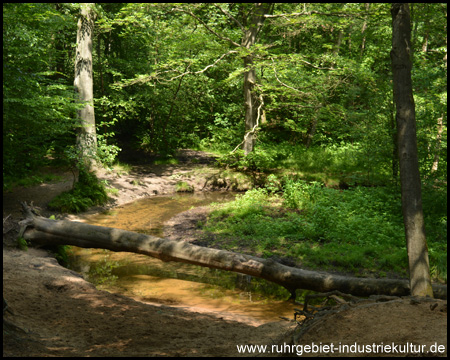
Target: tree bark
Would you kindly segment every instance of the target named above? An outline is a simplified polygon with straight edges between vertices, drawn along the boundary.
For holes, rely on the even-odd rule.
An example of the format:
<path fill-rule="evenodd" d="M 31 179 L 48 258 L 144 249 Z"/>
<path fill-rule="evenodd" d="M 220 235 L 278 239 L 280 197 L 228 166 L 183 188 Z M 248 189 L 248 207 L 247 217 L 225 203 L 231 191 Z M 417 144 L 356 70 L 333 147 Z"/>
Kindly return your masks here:
<path fill-rule="evenodd" d="M 77 30 L 77 41 L 75 63 L 75 72 L 74 85 L 75 91 L 78 95 L 78 101 L 86 105 L 78 111 L 79 125 L 77 137 L 77 146 L 83 163 L 89 170 L 94 164 L 94 159 L 96 152 L 97 141 L 96 136 L 95 117 L 93 103 L 93 77 L 92 54 L 93 47 L 92 40 L 94 26 L 95 14 L 93 9 L 94 3 L 84 3 L 80 5 L 81 7 Z"/>
<path fill-rule="evenodd" d="M 245 70 L 244 77 L 244 95 L 245 117 L 245 135 L 243 143 L 243 149 L 245 155 L 253 151 L 255 142 L 255 132 L 258 104 L 258 97 L 255 92 L 256 78 L 256 73 L 253 64 L 253 56 L 250 52 L 244 59 L 244 66 Z M 245 30 L 242 42 L 242 46 L 249 50 L 257 42 L 257 36 L 263 25 L 265 19 L 264 15 L 271 7 L 271 3 L 256 3 L 254 12 L 251 17 L 249 27 Z"/>
<path fill-rule="evenodd" d="M 439 156 L 441 145 L 442 136 L 443 128 L 443 120 L 444 114 L 439 118 L 437 119 L 437 123 L 438 131 L 436 136 L 436 140 L 435 153 L 433 162 L 431 170 L 431 173 L 437 172 L 438 168 L 439 160 Z"/>
<path fill-rule="evenodd" d="M 393 26 L 391 59 L 393 72 L 394 96 L 394 101 L 396 105 L 396 116 L 400 173 L 401 186 L 402 208 L 406 237 L 409 265 L 411 295 L 426 296 L 433 296 L 430 273 L 421 195 L 421 184 L 418 161 L 414 102 L 412 88 L 411 71 L 412 67 L 411 56 L 412 52 L 411 45 L 411 32 L 409 7 L 407 3 L 394 3 L 391 8 Z"/>
<path fill-rule="evenodd" d="M 396 185 L 398 182 L 399 161 L 398 156 L 398 140 L 396 123 L 395 114 L 395 106 L 394 102 L 389 104 L 390 112 L 390 134 L 392 138 L 392 142 L 393 146 L 392 151 L 392 177 Z"/>
<path fill-rule="evenodd" d="M 319 119 L 319 115 L 320 107 L 316 107 L 314 111 L 314 116 L 311 122 L 307 132 L 305 144 L 305 147 L 308 148 L 311 146 L 317 127 Z"/>
<path fill-rule="evenodd" d="M 73 245 L 85 248 L 100 248 L 115 251 L 125 251 L 148 255 L 166 261 L 175 261 L 241 273 L 264 279 L 285 286 L 295 298 L 295 289 L 305 289 L 322 292 L 337 290 L 359 296 L 368 296 L 373 294 L 394 295 L 409 295 L 409 284 L 407 280 L 399 280 L 346 277 L 327 273 L 310 271 L 283 265 L 270 259 L 264 259 L 223 250 L 202 247 L 181 241 L 175 241 L 113 228 L 97 226 L 64 220 L 58 221 L 47 219 L 33 214 L 28 206 L 23 203 L 28 218 L 20 222 L 21 231 L 19 235 L 38 244 L 45 245 Z M 437 297 L 446 298 L 446 286 L 436 286 L 435 292 Z"/>
<path fill-rule="evenodd" d="M 361 58 L 364 54 L 364 53 L 366 45 L 366 36 L 365 32 L 367 28 L 367 20 L 369 15 L 368 15 L 370 7 L 370 3 L 365 3 L 365 10 L 366 14 L 364 20 L 364 22 L 361 31 L 362 35 L 363 35 L 361 47 Z"/>

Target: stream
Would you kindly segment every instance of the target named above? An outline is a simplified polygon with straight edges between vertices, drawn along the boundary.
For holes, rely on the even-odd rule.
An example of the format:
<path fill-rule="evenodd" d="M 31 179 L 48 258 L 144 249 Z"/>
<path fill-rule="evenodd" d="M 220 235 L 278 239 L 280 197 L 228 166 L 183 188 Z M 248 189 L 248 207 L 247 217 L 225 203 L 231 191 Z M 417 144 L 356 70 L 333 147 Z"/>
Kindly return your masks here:
<path fill-rule="evenodd" d="M 87 249 L 72 247 L 68 258 L 69 268 L 82 274 L 84 278 L 93 283 L 100 289 L 119 294 L 164 308 L 164 306 L 177 307 L 201 313 L 213 314 L 223 319 L 240 321 L 257 326 L 268 322 L 280 320 L 280 316 L 293 318 L 295 304 L 284 300 L 290 296 L 284 288 L 272 283 L 246 275 L 175 262 L 164 262 L 158 259 L 139 254 L 124 252 L 114 252 L 102 249 Z M 177 214 L 195 207 L 234 200 L 235 193 L 211 192 L 152 197 L 139 200 L 99 214 L 83 216 L 82 221 L 91 224 L 118 228 L 163 237 L 163 224 Z"/>

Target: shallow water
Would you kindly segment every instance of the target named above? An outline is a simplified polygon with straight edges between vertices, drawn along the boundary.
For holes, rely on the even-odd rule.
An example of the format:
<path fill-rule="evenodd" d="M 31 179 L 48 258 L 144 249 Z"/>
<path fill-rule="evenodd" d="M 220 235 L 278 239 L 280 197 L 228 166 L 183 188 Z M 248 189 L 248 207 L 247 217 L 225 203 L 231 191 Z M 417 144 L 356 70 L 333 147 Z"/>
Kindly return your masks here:
<path fill-rule="evenodd" d="M 280 320 L 279 316 L 293 318 L 294 304 L 268 294 L 278 293 L 287 298 L 289 294 L 277 285 L 245 275 L 176 262 L 166 262 L 143 255 L 124 252 L 113 252 L 101 249 L 85 249 L 73 247 L 69 260 L 69 267 L 81 273 L 101 289 L 131 297 L 146 302 L 185 308 L 195 311 L 214 314 L 225 319 L 244 321 L 255 325 Z M 163 232 L 163 223 L 179 213 L 194 207 L 207 205 L 213 202 L 231 201 L 236 194 L 214 192 L 212 193 L 186 194 L 146 198 L 100 214 L 85 216 L 84 221 L 91 224 L 118 228 L 160 236 Z"/>

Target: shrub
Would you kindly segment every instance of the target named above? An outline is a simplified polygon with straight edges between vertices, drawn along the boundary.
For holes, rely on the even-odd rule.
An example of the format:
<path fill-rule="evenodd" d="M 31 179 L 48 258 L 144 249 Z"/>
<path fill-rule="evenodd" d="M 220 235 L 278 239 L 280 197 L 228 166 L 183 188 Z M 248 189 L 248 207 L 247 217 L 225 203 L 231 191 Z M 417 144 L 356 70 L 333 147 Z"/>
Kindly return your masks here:
<path fill-rule="evenodd" d="M 108 198 L 105 187 L 101 184 L 95 175 L 84 170 L 81 170 L 79 174 L 79 178 L 73 189 L 67 192 L 64 192 L 53 199 L 48 205 L 49 209 L 62 212 L 75 213 L 85 211 L 91 206 L 104 204 Z"/>
<path fill-rule="evenodd" d="M 243 150 L 238 150 L 230 154 L 224 155 L 217 160 L 217 165 L 234 169 L 241 171 L 265 171 L 277 166 L 276 165 L 276 160 L 272 154 L 266 151 L 259 149 L 255 149 L 255 150 L 245 156 Z"/>
<path fill-rule="evenodd" d="M 180 181 L 179 183 L 178 181 L 175 187 L 175 191 L 178 192 L 194 192 L 194 188 L 186 182 Z"/>

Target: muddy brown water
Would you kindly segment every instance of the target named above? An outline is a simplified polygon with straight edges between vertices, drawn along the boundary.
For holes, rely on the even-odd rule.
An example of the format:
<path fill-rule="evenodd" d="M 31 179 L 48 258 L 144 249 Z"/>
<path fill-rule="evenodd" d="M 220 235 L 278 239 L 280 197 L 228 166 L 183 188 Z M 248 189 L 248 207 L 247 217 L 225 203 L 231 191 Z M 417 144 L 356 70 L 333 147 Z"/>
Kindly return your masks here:
<path fill-rule="evenodd" d="M 209 313 L 225 319 L 242 321 L 254 325 L 280 320 L 280 316 L 293 318 L 294 304 L 284 300 L 289 296 L 286 291 L 277 285 L 245 275 L 176 262 L 166 262 L 140 254 L 124 252 L 116 252 L 100 249 L 85 249 L 73 247 L 69 256 L 69 267 L 97 285 L 100 289 L 120 294 L 145 302 L 160 306 L 167 312 L 167 306 L 183 308 L 202 313 Z M 82 220 L 90 224 L 112 227 L 159 236 L 163 234 L 163 223 L 179 213 L 195 207 L 207 205 L 213 202 L 223 202 L 233 200 L 236 194 L 213 192 L 207 193 L 181 194 L 148 198 L 139 200 L 103 213 L 85 216 Z"/>

